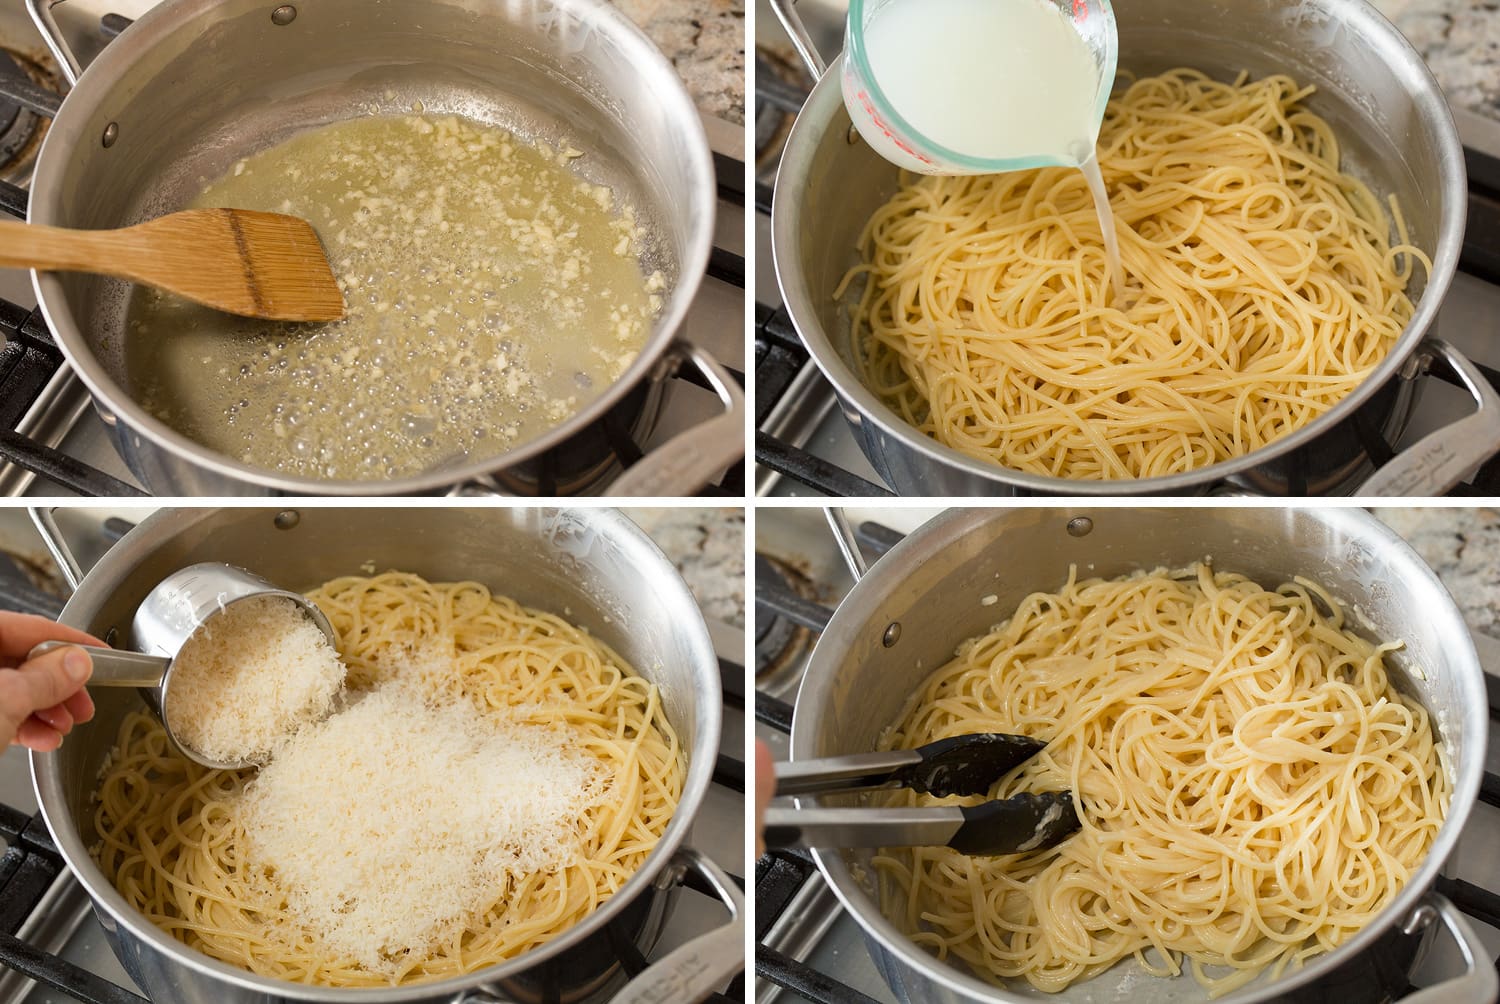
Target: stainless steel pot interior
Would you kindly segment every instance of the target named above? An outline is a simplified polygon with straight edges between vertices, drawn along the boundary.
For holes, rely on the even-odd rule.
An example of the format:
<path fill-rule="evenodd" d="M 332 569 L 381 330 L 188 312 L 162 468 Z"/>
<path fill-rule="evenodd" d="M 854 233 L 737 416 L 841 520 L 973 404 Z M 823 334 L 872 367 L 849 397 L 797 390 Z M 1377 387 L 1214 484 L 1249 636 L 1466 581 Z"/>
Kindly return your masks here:
<path fill-rule="evenodd" d="M 428 112 L 460 114 L 556 147 L 563 141 L 586 153 L 572 169 L 633 203 L 646 234 L 645 263 L 667 275 L 669 292 L 645 348 L 631 368 L 594 403 L 553 431 L 504 455 L 385 483 L 381 490 L 400 493 L 430 490 L 545 451 L 600 416 L 652 371 L 686 314 L 708 261 L 716 203 L 711 158 L 698 114 L 671 65 L 633 24 L 604 0 L 325 0 L 297 5 L 297 18 L 283 27 L 271 20 L 278 3 L 261 0 L 169 0 L 148 12 L 91 64 L 62 106 L 39 157 L 30 206 L 30 222 L 81 228 L 116 228 L 180 208 L 239 159 L 309 127 L 357 115 L 409 113 L 418 103 Z M 125 372 L 123 324 L 131 286 L 119 281 L 73 273 L 37 273 L 36 286 L 45 315 L 66 354 L 92 392 L 133 429 L 217 469 L 288 492 L 358 490 L 359 484 L 281 477 L 211 453 L 159 422 L 131 399 Z M 108 126 L 115 130 L 111 146 L 102 140 Z"/>
<path fill-rule="evenodd" d="M 1306 104 L 1330 123 L 1341 141 L 1343 168 L 1367 182 L 1378 196 L 1396 195 L 1410 229 L 1411 241 L 1434 259 L 1431 278 L 1412 284 L 1417 311 L 1389 356 L 1355 392 L 1315 423 L 1252 454 L 1185 474 L 1131 482 L 1129 491 L 1145 493 L 1176 492 L 1233 475 L 1310 442 L 1318 432 L 1346 418 L 1396 372 L 1431 327 L 1455 269 L 1462 240 L 1467 198 L 1462 149 L 1446 102 L 1425 64 L 1400 33 L 1364 0 L 1214 0 L 1186 5 L 1168 0 L 1138 0 L 1117 7 L 1121 71 L 1144 76 L 1186 64 L 1221 79 L 1282 73 L 1318 88 Z M 977 481 L 998 480 L 1033 491 L 1060 494 L 1117 493 L 1123 486 L 1043 477 L 997 467 L 944 446 L 916 431 L 863 385 L 853 364 L 847 303 L 832 296 L 847 269 L 858 262 L 858 237 L 874 211 L 898 190 L 899 172 L 856 137 L 842 99 L 837 61 L 818 84 L 794 125 L 778 175 L 773 213 L 773 252 L 783 295 L 797 327 L 814 358 L 844 400 L 846 414 L 871 427 L 859 431 L 862 438 L 915 451 L 931 461 L 930 494 L 967 494 Z"/>
<path fill-rule="evenodd" d="M 791 747 L 793 760 L 871 750 L 919 683 L 953 656 L 954 646 L 1004 620 L 1030 592 L 1058 589 L 1076 564 L 1081 576 L 1116 576 L 1140 569 L 1183 566 L 1208 557 L 1222 570 L 1237 571 L 1271 588 L 1300 575 L 1319 583 L 1347 605 L 1354 629 L 1374 639 L 1405 641 L 1404 649 L 1388 657 L 1396 686 L 1428 708 L 1456 766 L 1451 810 L 1426 861 L 1382 914 L 1336 952 L 1321 956 L 1274 984 L 1264 978 L 1223 998 L 1227 1003 L 1260 1000 L 1314 979 L 1369 944 L 1396 920 L 1407 917 L 1453 849 L 1480 786 L 1488 728 L 1483 677 L 1466 625 L 1443 585 L 1404 542 L 1371 516 L 1359 509 L 1210 508 L 1206 509 L 957 509 L 929 522 L 882 558 L 845 598 L 813 652 L 796 705 Z M 1055 995 L 1043 995 L 1018 980 L 1002 991 L 924 952 L 880 914 L 871 883 L 870 852 L 822 850 L 814 854 L 838 896 L 875 942 L 907 966 L 932 993 L 913 1000 L 996 1001 L 1039 997 L 1079 1004 L 1125 1000 L 1202 1001 L 1205 994 L 1193 979 L 1153 980 L 1128 961 Z M 904 625 L 896 644 L 887 648 L 883 640 L 891 623 Z M 1076 537 L 1080 519 L 1091 521 L 1088 534 Z"/>
<path fill-rule="evenodd" d="M 384 991 L 314 988 L 261 977 L 189 949 L 140 915 L 111 885 L 86 851 L 96 840 L 91 801 L 97 775 L 125 715 L 144 706 L 134 690 L 95 691 L 98 714 L 93 723 L 76 731 L 58 752 L 32 757 L 38 797 L 49 828 L 70 867 L 99 909 L 174 963 L 271 998 L 334 1002 L 354 995 L 372 1002 L 448 999 L 464 988 L 499 981 L 553 957 L 605 924 L 651 883 L 686 838 L 711 779 L 723 708 L 716 658 L 701 613 L 681 577 L 645 534 L 617 512 L 606 510 L 308 508 L 297 511 L 296 525 L 281 529 L 277 509 L 173 510 L 151 516 L 119 542 L 86 578 L 64 611 L 62 621 L 126 644 L 135 609 L 154 585 L 173 571 L 205 559 L 242 566 L 288 589 L 306 590 L 334 577 L 370 569 L 411 571 L 434 581 L 476 580 L 527 605 L 559 613 L 614 647 L 637 671 L 660 687 L 664 709 L 689 754 L 688 773 L 679 807 L 652 856 L 618 893 L 572 929 L 540 948 L 498 966 L 442 982 Z"/>

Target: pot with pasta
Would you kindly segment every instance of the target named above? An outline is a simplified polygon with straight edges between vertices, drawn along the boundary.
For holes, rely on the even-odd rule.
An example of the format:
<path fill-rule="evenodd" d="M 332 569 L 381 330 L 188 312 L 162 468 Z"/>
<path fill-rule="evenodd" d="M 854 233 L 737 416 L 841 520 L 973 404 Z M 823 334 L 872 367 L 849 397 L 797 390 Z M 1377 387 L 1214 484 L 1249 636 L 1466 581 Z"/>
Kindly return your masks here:
<path fill-rule="evenodd" d="M 39 3 L 39 19 L 73 84 L 40 150 L 29 205 L 30 223 L 109 230 L 188 208 L 233 207 L 290 213 L 314 224 L 344 295 L 348 316 L 327 324 L 271 324 L 231 318 L 131 284 L 75 273 L 35 272 L 38 301 L 60 348 L 97 405 L 124 462 L 148 489 L 160 495 L 422 495 L 469 483 L 510 494 L 555 497 L 614 488 L 622 495 L 691 495 L 744 455 L 739 386 L 710 355 L 677 339 L 709 259 L 716 202 L 711 155 L 698 113 L 672 65 L 626 16 L 604 0 L 329 0 L 302 5 L 243 0 L 166 0 L 144 13 L 78 75 L 64 37 Z M 665 380 L 684 366 L 698 370 L 726 408 L 666 448 L 640 456 L 662 410 Z"/>
<path fill-rule="evenodd" d="M 348 678 L 331 714 L 283 738 L 260 769 L 211 770 L 184 757 L 135 690 L 99 691 L 97 718 L 58 751 L 32 759 L 39 801 L 54 841 L 88 894 L 126 971 L 154 1000 L 339 1001 L 655 1000 L 693 969 L 686 994 L 706 994 L 743 963 L 738 894 L 731 878 L 685 844 L 712 773 L 723 701 L 714 649 L 688 587 L 648 537 L 617 512 L 600 509 L 163 510 L 128 533 L 80 582 L 61 619 L 128 648 L 134 609 L 164 575 L 202 560 L 229 562 L 303 593 L 328 617 Z M 733 918 L 641 972 L 628 960 L 650 952 L 681 883 L 692 872 L 724 898 Z M 300 656 L 277 648 L 278 666 Z"/>
<path fill-rule="evenodd" d="M 1500 399 L 1462 354 L 1432 337 L 1436 315 L 1458 262 L 1467 198 L 1462 148 L 1445 99 L 1421 58 L 1397 30 L 1364 0 L 1212 0 L 1195 4 L 1145 0 L 1116 9 L 1121 67 L 1095 149 L 1123 257 L 1124 290 L 1115 289 L 1088 182 L 1076 168 L 1051 167 L 980 177 L 927 177 L 901 173 L 860 140 L 843 105 L 838 67 L 822 76 L 790 133 L 777 179 L 772 236 L 777 277 L 790 315 L 876 471 L 902 495 L 1193 493 L 1224 486 L 1270 494 L 1442 494 L 1500 449 Z M 1477 413 L 1394 455 L 1427 368 L 1447 370 L 1476 400 Z M 801 28 L 788 0 L 781 1 L 792 31 Z"/>
<path fill-rule="evenodd" d="M 1478 794 L 1488 730 L 1483 674 L 1461 613 L 1436 577 L 1394 533 L 1361 509 L 1125 509 L 954 510 L 921 527 L 877 562 L 846 597 L 817 643 L 795 705 L 792 760 L 916 746 L 969 732 L 1021 733 L 1048 743 L 1038 755 L 965 804 L 1030 791 L 1072 791 L 1082 828 L 1053 849 L 996 857 L 965 856 L 949 848 L 813 849 L 818 866 L 863 931 L 878 968 L 900 999 L 912 1002 L 993 1002 L 1048 997 L 1071 1002 L 1383 999 L 1405 990 L 1411 965 L 1444 925 L 1475 960 L 1466 975 L 1408 1000 L 1490 1000 L 1497 993 L 1494 967 L 1460 913 L 1432 889 Z M 842 797 L 844 804 L 935 804 L 933 796 L 889 790 Z"/>

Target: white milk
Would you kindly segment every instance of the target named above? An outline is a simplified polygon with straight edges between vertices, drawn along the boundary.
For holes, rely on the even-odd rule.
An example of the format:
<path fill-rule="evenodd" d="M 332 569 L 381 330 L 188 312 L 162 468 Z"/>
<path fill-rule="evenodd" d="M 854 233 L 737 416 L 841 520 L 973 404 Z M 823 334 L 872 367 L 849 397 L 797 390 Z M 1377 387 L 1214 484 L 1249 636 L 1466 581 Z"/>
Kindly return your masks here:
<path fill-rule="evenodd" d="M 868 64 L 888 102 L 924 139 L 970 158 L 992 160 L 1045 158 L 1077 163 L 1088 180 L 1105 243 L 1117 304 L 1124 304 L 1125 286 L 1115 227 L 1094 152 L 1095 132 L 1094 108 L 1100 82 L 1098 68 L 1087 44 L 1056 5 L 1045 0 L 891 0 L 862 27 Z M 846 67 L 843 80 L 846 105 L 863 138 L 884 158 L 904 168 L 928 174 L 974 173 L 896 136 L 878 119 L 858 77 Z"/>
<path fill-rule="evenodd" d="M 1080 167 L 1090 188 L 1096 213 L 1100 226 L 1109 266 L 1112 285 L 1115 295 L 1115 305 L 1123 309 L 1129 307 L 1123 266 L 1113 214 L 1109 209 L 1107 189 L 1097 159 L 1092 153 Z"/>
<path fill-rule="evenodd" d="M 878 85 L 896 111 L 924 137 L 955 152 L 983 160 L 1053 156 L 1081 163 L 1093 152 L 1093 112 L 1100 77 L 1090 50 L 1059 8 L 1045 0 L 892 0 L 863 26 L 867 58 Z"/>

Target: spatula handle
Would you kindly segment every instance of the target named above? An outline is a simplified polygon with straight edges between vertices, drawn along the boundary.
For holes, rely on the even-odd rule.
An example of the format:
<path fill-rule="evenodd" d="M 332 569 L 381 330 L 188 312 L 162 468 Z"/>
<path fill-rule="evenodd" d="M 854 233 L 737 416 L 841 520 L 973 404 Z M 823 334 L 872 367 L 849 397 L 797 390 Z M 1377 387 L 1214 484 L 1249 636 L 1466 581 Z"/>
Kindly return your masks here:
<path fill-rule="evenodd" d="M 128 255 L 139 252 L 126 231 L 80 231 L 0 220 L 0 266 L 49 270 L 96 272 L 130 277 L 121 266 Z"/>

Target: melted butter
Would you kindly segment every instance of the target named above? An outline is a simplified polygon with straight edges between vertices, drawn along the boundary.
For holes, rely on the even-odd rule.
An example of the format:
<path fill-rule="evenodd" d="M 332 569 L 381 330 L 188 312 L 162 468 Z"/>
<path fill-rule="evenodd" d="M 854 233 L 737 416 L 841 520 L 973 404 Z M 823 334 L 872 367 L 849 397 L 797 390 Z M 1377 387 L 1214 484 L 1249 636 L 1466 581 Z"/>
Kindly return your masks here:
<path fill-rule="evenodd" d="M 331 324 L 295 325 L 234 318 L 143 287 L 135 290 L 127 321 L 127 372 L 137 400 L 170 426 L 209 448 L 258 467 L 305 477 L 369 480 L 410 475 L 435 466 L 501 453 L 557 426 L 603 392 L 640 353 L 660 303 L 661 275 L 644 276 L 636 248 L 641 235 L 629 205 L 617 207 L 610 189 L 581 180 L 564 166 L 579 153 L 531 148 L 503 131 L 455 117 L 411 116 L 355 119 L 310 130 L 236 164 L 191 205 L 280 211 L 309 219 L 318 231 L 347 302 L 347 318 Z"/>

